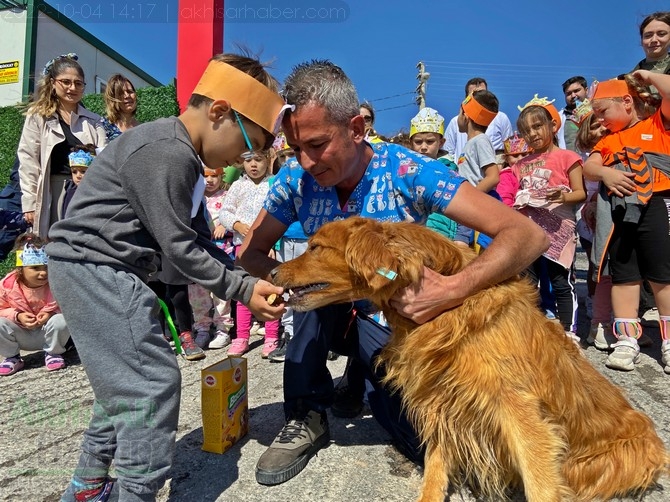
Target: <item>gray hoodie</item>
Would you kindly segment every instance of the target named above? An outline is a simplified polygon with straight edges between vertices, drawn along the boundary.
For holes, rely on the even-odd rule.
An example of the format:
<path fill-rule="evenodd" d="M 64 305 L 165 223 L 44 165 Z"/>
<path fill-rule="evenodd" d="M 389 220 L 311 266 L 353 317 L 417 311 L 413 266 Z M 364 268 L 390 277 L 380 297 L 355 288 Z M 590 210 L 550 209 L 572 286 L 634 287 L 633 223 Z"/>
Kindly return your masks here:
<path fill-rule="evenodd" d="M 222 299 L 233 298 L 247 304 L 257 281 L 240 268 L 230 271 L 195 243 L 197 233 L 190 228 L 193 193 L 202 170 L 200 161 L 182 122 L 175 117 L 140 125 L 126 132 L 104 149 L 89 168 L 68 209 L 68 217 L 54 224 L 49 232 L 50 243 L 46 247 L 48 256 L 58 259 L 96 263 L 131 272 L 145 281 L 156 271 L 157 255 L 158 251 L 177 268 L 180 273 L 209 290 Z"/>

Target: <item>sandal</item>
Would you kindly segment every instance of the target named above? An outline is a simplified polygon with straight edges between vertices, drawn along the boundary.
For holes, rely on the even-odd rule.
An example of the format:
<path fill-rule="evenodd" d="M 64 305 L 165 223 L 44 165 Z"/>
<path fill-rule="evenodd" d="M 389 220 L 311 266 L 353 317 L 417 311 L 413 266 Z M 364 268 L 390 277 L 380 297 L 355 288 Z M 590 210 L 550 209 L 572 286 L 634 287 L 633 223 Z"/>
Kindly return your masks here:
<path fill-rule="evenodd" d="M 66 364 L 65 361 L 61 355 L 53 355 L 45 352 L 45 364 L 47 371 L 54 371 L 59 370 L 65 368 Z"/>
<path fill-rule="evenodd" d="M 17 355 L 12 357 L 6 358 L 0 364 L 0 376 L 8 376 L 13 374 L 23 369 L 24 367 L 24 362 L 20 356 L 21 355 Z"/>

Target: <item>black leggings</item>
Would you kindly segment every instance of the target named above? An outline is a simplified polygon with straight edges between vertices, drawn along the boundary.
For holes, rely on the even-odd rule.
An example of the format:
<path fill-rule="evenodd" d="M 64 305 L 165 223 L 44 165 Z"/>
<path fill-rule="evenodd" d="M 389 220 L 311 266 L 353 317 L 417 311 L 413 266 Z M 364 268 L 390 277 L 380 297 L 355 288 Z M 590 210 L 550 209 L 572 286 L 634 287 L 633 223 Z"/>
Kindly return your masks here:
<path fill-rule="evenodd" d="M 563 326 L 565 331 L 576 332 L 577 326 L 577 309 L 578 305 L 575 284 L 574 268 L 567 270 L 561 265 L 546 258 L 542 255 L 527 269 L 523 275 L 529 279 L 533 285 L 537 287 L 543 264 L 546 268 L 547 274 L 551 283 L 553 292 L 556 300 L 557 313 L 560 321 Z"/>

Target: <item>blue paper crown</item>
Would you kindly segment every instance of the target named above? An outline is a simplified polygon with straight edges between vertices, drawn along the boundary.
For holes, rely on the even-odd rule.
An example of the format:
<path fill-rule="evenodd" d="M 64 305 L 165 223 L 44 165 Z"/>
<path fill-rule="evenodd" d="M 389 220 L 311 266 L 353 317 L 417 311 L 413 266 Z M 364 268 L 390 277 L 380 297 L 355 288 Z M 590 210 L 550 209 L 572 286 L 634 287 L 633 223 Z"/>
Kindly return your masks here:
<path fill-rule="evenodd" d="M 73 152 L 69 154 L 69 163 L 70 167 L 80 166 L 81 167 L 89 167 L 94 158 L 92 154 L 82 150 L 78 150 L 80 151 Z"/>
<path fill-rule="evenodd" d="M 44 248 L 37 248 L 31 244 L 26 244 L 23 249 L 16 252 L 16 267 L 33 266 L 42 266 L 48 264 L 48 258 Z"/>

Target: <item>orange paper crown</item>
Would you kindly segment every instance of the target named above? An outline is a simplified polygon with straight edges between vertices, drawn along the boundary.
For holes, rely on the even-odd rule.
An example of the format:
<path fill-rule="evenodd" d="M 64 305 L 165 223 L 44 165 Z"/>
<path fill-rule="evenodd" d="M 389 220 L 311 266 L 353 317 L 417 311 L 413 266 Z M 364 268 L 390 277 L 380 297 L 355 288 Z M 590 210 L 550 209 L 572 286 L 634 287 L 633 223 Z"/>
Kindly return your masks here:
<path fill-rule="evenodd" d="M 205 166 L 204 167 L 204 175 L 207 176 L 219 176 L 223 174 L 223 168 L 221 167 L 215 169 Z"/>
<path fill-rule="evenodd" d="M 218 61 L 210 61 L 206 69 L 192 93 L 208 97 L 213 100 L 223 99 L 229 102 L 232 108 L 273 135 L 277 133 L 284 111 L 289 107 L 279 95 L 254 78 L 228 64 Z"/>
<path fill-rule="evenodd" d="M 592 100 L 608 98 L 615 98 L 622 97 L 625 95 L 630 95 L 627 83 L 623 80 L 614 79 L 601 82 L 597 84 Z"/>
<path fill-rule="evenodd" d="M 462 108 L 466 116 L 474 122 L 479 125 L 486 127 L 493 121 L 497 114 L 497 112 L 493 112 L 485 108 L 473 98 L 472 94 L 470 93 L 462 103 Z"/>

